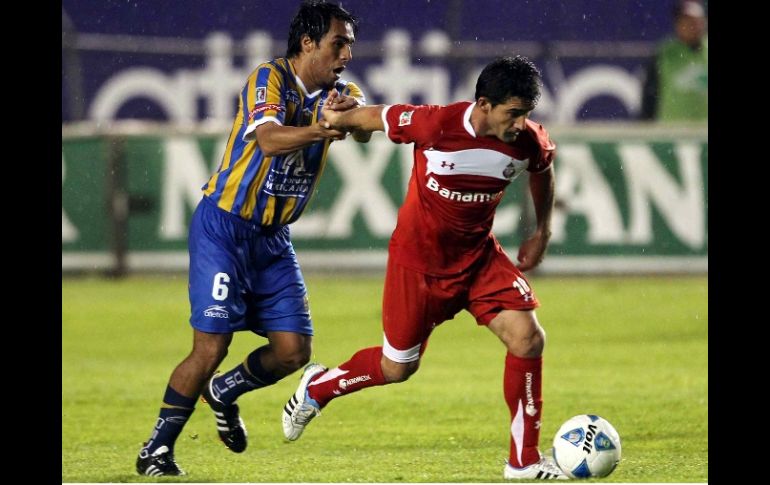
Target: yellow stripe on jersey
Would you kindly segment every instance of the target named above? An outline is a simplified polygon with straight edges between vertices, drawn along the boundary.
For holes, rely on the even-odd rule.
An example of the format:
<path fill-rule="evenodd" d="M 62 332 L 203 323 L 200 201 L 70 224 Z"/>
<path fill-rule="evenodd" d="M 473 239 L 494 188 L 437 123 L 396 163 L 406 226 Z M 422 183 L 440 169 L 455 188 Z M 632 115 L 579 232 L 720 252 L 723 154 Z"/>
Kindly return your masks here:
<path fill-rule="evenodd" d="M 220 168 L 209 180 L 207 188 L 204 192 L 205 196 L 210 196 L 215 192 L 218 179 L 223 170 L 228 169 L 232 155 L 233 148 L 240 131 L 235 129 L 235 126 L 238 126 L 238 118 L 243 119 L 242 110 L 239 105 L 238 115 L 237 113 L 233 129 L 230 134 Z"/>
<path fill-rule="evenodd" d="M 283 86 L 283 77 L 276 67 L 269 64 L 265 66 L 269 69 L 270 73 L 268 77 L 267 87 L 265 91 L 265 100 L 258 102 L 264 107 L 271 107 L 275 109 L 267 109 L 261 112 L 261 118 L 269 117 L 278 118 L 279 109 L 286 110 L 286 104 L 282 99 L 280 86 Z M 256 94 L 250 94 L 254 99 L 250 101 L 249 110 L 254 109 L 257 103 Z M 254 75 L 255 83 L 259 70 L 259 68 Z"/>
<path fill-rule="evenodd" d="M 316 187 L 323 174 L 327 161 L 327 156 L 332 140 L 327 138 L 324 142 L 324 146 L 318 170 L 318 172 L 309 189 L 306 204 L 302 207 L 306 207 L 312 200 L 314 196 Z M 287 219 L 292 215 L 285 210 L 283 212 L 282 223 L 285 217 Z M 314 113 L 313 122 L 317 122 L 317 117 Z M 291 208 L 293 213 L 294 204 L 292 204 Z M 348 86 L 350 86 L 349 82 Z"/>
<path fill-rule="evenodd" d="M 222 191 L 218 206 L 223 209 L 232 212 L 234 202 L 244 174 L 258 147 L 255 140 L 247 143 L 242 154 L 235 163 Z M 281 84 L 281 76 L 274 66 L 268 65 L 270 72 L 265 102 L 280 105 L 280 91 L 277 86 Z M 256 87 L 257 77 L 260 71 L 258 67 L 250 76 L 248 80 L 248 88 L 246 94 L 246 102 L 249 110 L 253 109 L 257 101 Z M 251 205 L 247 214 L 245 210 L 239 211 L 243 217 L 250 218 L 257 200 L 246 202 Z M 264 171 L 269 167 L 270 159 L 266 158 L 260 167 L 261 181 L 264 177 Z M 277 109 L 270 109 L 262 112 L 262 117 L 270 116 L 275 117 L 279 114 Z"/>
<path fill-rule="evenodd" d="M 348 82 L 345 88 L 341 94 L 345 94 L 354 98 L 358 99 L 361 103 L 365 103 L 365 97 L 363 93 L 359 87 L 352 82 Z"/>
<path fill-rule="evenodd" d="M 297 197 L 288 197 L 285 201 L 281 216 L 280 223 L 283 224 L 287 224 L 291 217 L 296 206 L 297 201 Z"/>
<path fill-rule="evenodd" d="M 209 196 L 215 192 L 218 179 L 220 174 L 224 171 L 229 168 L 232 157 L 233 148 L 240 132 L 240 128 L 245 124 L 248 124 L 248 120 L 244 120 L 244 101 L 243 96 L 239 96 L 238 110 L 234 120 L 232 129 L 226 147 L 221 166 L 217 172 L 212 176 L 208 184 L 208 188 L 204 192 L 205 195 Z M 246 97 L 247 106 L 253 106 L 255 101 L 256 71 L 247 79 Z M 232 206 L 232 201 L 229 205 Z"/>
<path fill-rule="evenodd" d="M 267 203 L 262 215 L 262 220 L 261 224 L 264 226 L 268 226 L 272 225 L 273 221 L 274 214 L 275 208 L 275 196 L 268 196 Z"/>
<path fill-rule="evenodd" d="M 315 194 L 315 188 L 322 176 L 327 162 L 327 154 L 331 144 L 331 140 L 327 139 L 325 142 L 324 147 L 322 154 L 322 161 L 319 167 L 317 175 L 309 189 L 308 202 L 304 205 L 307 206 L 311 201 Z"/>
<path fill-rule="evenodd" d="M 257 190 L 261 188 L 265 178 L 272 164 L 272 157 L 265 157 L 262 162 L 256 175 L 248 188 L 248 190 L 244 204 L 240 212 L 240 216 L 250 221 L 253 216 L 254 210 L 258 202 Z M 256 145 L 255 143 L 251 145 Z"/>
<path fill-rule="evenodd" d="M 245 147 L 241 156 L 235 163 L 222 191 L 218 206 L 223 209 L 232 212 L 232 207 L 240 184 L 243 178 L 244 174 L 258 147 L 256 142 L 249 142 Z"/>

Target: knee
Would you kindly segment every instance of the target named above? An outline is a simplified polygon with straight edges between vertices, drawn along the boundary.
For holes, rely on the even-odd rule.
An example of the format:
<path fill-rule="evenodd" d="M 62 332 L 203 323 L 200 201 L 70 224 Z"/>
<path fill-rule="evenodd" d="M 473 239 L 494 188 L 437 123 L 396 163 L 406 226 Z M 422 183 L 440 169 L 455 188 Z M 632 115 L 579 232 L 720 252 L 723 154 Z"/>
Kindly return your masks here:
<path fill-rule="evenodd" d="M 508 351 L 515 356 L 525 358 L 533 358 L 541 356 L 543 352 L 545 344 L 545 331 L 538 325 L 525 335 L 521 335 L 507 343 Z"/>
<path fill-rule="evenodd" d="M 395 362 L 383 356 L 381 364 L 384 379 L 388 383 L 397 383 L 405 381 L 418 370 L 420 361 L 418 360 L 412 362 L 400 363 Z"/>
<path fill-rule="evenodd" d="M 288 374 L 298 370 L 309 362 L 311 354 L 311 345 L 302 345 L 280 348 L 275 348 L 276 365 L 283 371 Z"/>
<path fill-rule="evenodd" d="M 214 368 L 219 365 L 228 353 L 228 348 L 231 341 L 231 335 L 207 334 L 209 335 L 200 335 L 196 336 L 191 354 L 191 357 L 208 368 L 213 372 Z"/>

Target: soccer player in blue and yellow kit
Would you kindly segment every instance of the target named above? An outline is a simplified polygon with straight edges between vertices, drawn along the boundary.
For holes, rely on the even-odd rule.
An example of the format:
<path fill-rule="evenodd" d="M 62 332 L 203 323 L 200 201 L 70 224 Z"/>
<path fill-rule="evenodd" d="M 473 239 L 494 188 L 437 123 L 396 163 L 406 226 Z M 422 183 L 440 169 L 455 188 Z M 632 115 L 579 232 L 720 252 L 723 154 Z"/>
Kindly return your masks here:
<path fill-rule="evenodd" d="M 308 307 L 306 288 L 290 238 L 289 224 L 297 220 L 304 210 L 322 173 L 330 143 L 346 134 L 319 124 L 324 109 L 346 110 L 365 104 L 360 88 L 339 78 L 352 56 L 357 19 L 341 7 L 317 0 L 304 1 L 291 24 L 286 56 L 260 65 L 251 73 L 241 93 L 238 109 L 220 167 L 203 187 L 203 197 L 193 215 L 189 235 L 189 295 L 194 338 L 192 352 L 173 370 L 153 432 L 136 460 L 137 473 L 154 476 L 185 474 L 174 461 L 174 443 L 192 412 L 200 394 L 214 411 L 220 438 L 231 451 L 243 452 L 247 445 L 247 434 L 235 400 L 243 393 L 273 384 L 306 364 L 311 354 L 312 325 Z M 212 375 L 225 356 L 234 332 L 248 330 L 267 338 L 268 343 L 251 352 L 240 365 L 222 374 Z M 356 141 L 368 141 L 370 133 L 352 132 Z"/>

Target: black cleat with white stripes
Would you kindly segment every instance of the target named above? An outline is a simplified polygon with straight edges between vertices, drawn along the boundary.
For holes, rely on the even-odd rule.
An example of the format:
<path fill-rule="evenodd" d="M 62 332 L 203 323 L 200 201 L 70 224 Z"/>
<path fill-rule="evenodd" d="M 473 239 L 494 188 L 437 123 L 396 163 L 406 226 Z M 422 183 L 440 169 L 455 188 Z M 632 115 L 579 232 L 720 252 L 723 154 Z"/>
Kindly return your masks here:
<path fill-rule="evenodd" d="M 143 457 L 144 452 L 140 453 L 137 459 L 136 466 L 136 471 L 141 475 L 154 476 L 152 477 L 163 476 L 183 476 L 187 474 L 176 464 L 173 455 L 167 446 L 161 446 L 153 453 Z"/>
<path fill-rule="evenodd" d="M 214 413 L 216 419 L 217 429 L 220 440 L 224 443 L 227 448 L 236 453 L 241 453 L 247 448 L 247 433 L 245 425 L 239 414 L 239 408 L 237 404 L 225 405 L 214 396 L 211 391 L 212 379 L 205 385 L 201 396 L 205 402 L 209 405 Z"/>

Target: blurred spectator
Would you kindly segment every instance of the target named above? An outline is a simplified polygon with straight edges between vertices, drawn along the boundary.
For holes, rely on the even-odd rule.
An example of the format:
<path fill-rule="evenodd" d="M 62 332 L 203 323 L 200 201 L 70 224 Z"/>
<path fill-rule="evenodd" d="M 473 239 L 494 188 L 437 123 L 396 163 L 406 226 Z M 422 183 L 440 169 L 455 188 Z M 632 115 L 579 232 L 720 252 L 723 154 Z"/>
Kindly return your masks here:
<path fill-rule="evenodd" d="M 677 4 L 674 13 L 674 21 L 675 37 L 666 40 L 661 43 L 648 67 L 643 88 L 641 118 L 648 120 L 673 121 L 706 121 L 708 117 L 708 39 L 706 31 L 706 15 L 702 2 L 694 0 L 685 0 Z"/>

